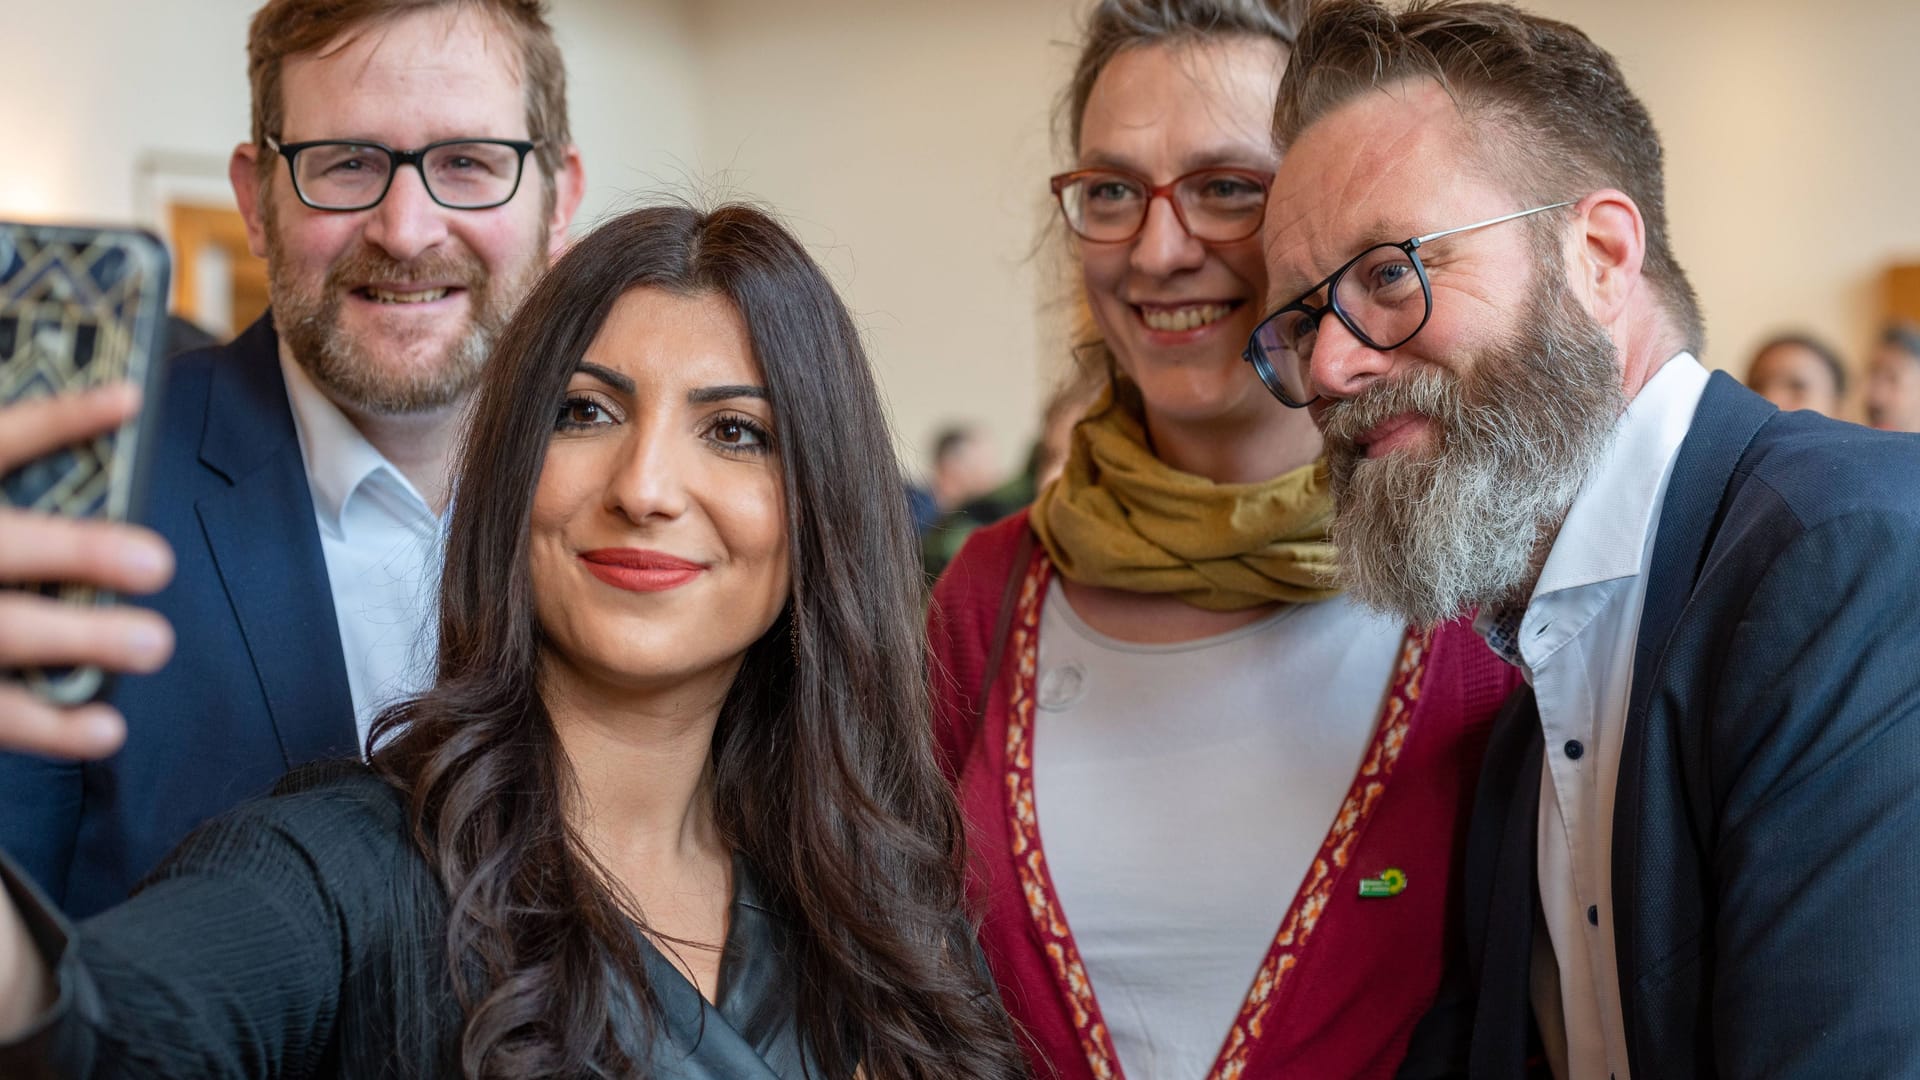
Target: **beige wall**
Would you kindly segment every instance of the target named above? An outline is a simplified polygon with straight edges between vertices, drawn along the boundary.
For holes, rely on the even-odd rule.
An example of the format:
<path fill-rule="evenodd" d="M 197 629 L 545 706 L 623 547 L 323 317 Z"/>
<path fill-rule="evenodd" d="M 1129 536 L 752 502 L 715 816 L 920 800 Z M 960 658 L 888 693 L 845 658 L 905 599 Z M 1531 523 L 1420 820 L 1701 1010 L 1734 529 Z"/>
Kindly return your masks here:
<path fill-rule="evenodd" d="M 659 193 L 760 197 L 785 214 L 831 271 L 864 327 L 911 461 L 943 420 L 988 422 L 1011 464 L 1030 434 L 1045 385 L 1063 369 L 1066 296 L 1034 253 L 1051 221 L 1043 179 L 1064 164 L 1050 139 L 1050 107 L 1069 66 L 1081 0 L 556 0 L 554 18 L 570 63 L 575 131 L 588 159 L 589 190 L 581 224 Z M 1874 331 L 1877 276 L 1887 261 L 1920 255 L 1920 97 L 1911 75 L 1920 11 L 1914 0 L 1528 0 L 1535 9 L 1575 21 L 1619 56 L 1667 138 L 1675 243 L 1707 306 L 1711 363 L 1740 370 L 1753 343 L 1776 327 L 1802 325 L 1833 338 L 1856 360 Z M 244 28 L 254 0 L 0 0 L 0 28 L 13 47 L 0 93 L 0 215 L 156 222 L 153 189 L 137 165 L 163 150 L 174 174 L 211 167 L 199 182 L 222 191 L 221 161 L 245 131 Z M 113 74 L 56 92 L 84 69 Z"/>

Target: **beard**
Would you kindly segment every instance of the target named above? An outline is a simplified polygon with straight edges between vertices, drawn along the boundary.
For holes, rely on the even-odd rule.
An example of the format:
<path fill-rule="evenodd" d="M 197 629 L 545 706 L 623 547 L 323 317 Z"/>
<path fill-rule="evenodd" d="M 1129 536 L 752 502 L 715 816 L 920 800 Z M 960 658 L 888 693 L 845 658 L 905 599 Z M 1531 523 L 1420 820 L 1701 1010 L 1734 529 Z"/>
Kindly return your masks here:
<path fill-rule="evenodd" d="M 270 300 L 277 332 L 285 339 L 295 360 L 334 401 L 371 415 L 396 416 L 435 411 L 457 403 L 475 383 L 497 337 L 538 276 L 541 267 L 534 260 L 511 272 L 495 275 L 469 250 L 434 251 L 404 262 L 364 243 L 333 261 L 318 287 L 299 279 L 290 259 L 285 259 L 270 199 L 264 221 L 268 254 Z M 423 363 L 406 362 L 403 357 L 426 344 L 431 335 L 424 327 L 411 338 L 392 339 L 377 348 L 348 331 L 340 321 L 347 292 L 370 280 L 389 284 L 425 281 L 460 287 L 469 299 L 467 324 L 453 341 Z M 543 223 L 536 250 L 547 248 L 547 231 Z"/>
<path fill-rule="evenodd" d="M 1608 448 L 1616 423 L 1626 406 L 1616 348 L 1608 335 L 1574 299 L 1558 272 L 1542 272 L 1530 294 L 1527 312 L 1510 338 L 1481 355 L 1460 376 L 1428 366 L 1326 408 L 1321 417 L 1336 510 L 1332 530 L 1343 584 L 1360 602 L 1426 628 L 1456 617 L 1475 606 L 1509 604 L 1522 599 L 1536 577 L 1542 549 L 1563 520 L 1586 477 Z M 1400 450 L 1370 460 L 1356 438 L 1391 417 L 1411 412 L 1430 421 L 1440 444 L 1422 456 Z"/>

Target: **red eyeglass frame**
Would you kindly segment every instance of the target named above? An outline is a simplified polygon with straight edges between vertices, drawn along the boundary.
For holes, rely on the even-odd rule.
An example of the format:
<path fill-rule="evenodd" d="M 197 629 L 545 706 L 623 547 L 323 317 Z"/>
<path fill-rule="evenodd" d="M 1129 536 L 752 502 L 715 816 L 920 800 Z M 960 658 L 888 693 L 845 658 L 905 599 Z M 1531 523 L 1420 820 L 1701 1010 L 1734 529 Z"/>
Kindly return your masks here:
<path fill-rule="evenodd" d="M 1052 176 L 1049 180 L 1050 189 L 1071 232 L 1081 239 L 1091 243 L 1125 243 L 1137 238 L 1145 226 L 1152 202 L 1160 198 L 1166 199 L 1184 230 L 1196 239 L 1209 243 L 1231 243 L 1247 239 L 1260 231 L 1261 223 L 1258 218 L 1246 233 L 1231 238 L 1201 237 L 1189 224 L 1174 190 L 1184 181 L 1199 175 L 1225 175 L 1237 177 L 1257 184 L 1265 195 L 1269 194 L 1274 173 L 1228 166 L 1216 166 L 1192 170 L 1157 186 L 1148 178 L 1128 170 L 1115 168 L 1091 168 L 1074 170 Z M 1147 197 L 1138 227 L 1125 237 L 1098 239 L 1086 236 L 1074 225 L 1063 198 L 1063 189 L 1078 181 L 1091 176 L 1113 176 L 1135 181 L 1146 191 Z"/>

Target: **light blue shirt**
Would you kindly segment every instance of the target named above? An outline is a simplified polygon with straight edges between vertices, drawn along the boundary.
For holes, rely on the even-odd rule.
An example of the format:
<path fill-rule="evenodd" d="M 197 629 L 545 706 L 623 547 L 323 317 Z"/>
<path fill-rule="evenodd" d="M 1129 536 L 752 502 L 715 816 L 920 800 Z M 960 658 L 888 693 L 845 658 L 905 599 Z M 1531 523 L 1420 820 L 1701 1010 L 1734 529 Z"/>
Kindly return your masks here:
<path fill-rule="evenodd" d="M 417 489 L 371 443 L 283 350 L 281 365 L 306 470 L 327 571 L 362 751 L 366 751 L 370 726 L 380 710 L 431 685 L 437 646 L 437 584 L 444 546 L 444 515 L 435 515 Z"/>

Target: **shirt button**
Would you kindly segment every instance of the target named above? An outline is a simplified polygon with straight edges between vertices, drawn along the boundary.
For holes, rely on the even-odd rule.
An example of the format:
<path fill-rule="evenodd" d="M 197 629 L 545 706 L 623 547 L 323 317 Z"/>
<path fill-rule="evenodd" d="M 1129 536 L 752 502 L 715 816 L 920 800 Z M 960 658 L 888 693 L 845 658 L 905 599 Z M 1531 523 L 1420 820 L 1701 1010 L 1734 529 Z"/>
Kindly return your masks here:
<path fill-rule="evenodd" d="M 1598 925 L 1598 915 L 1597 906 L 1590 906 L 1587 910 L 1587 919 L 1590 924 L 1596 926 Z"/>
<path fill-rule="evenodd" d="M 1567 758 L 1571 760 L 1578 760 L 1584 755 L 1584 746 L 1579 740 L 1568 740 L 1565 744 L 1563 749 Z"/>

